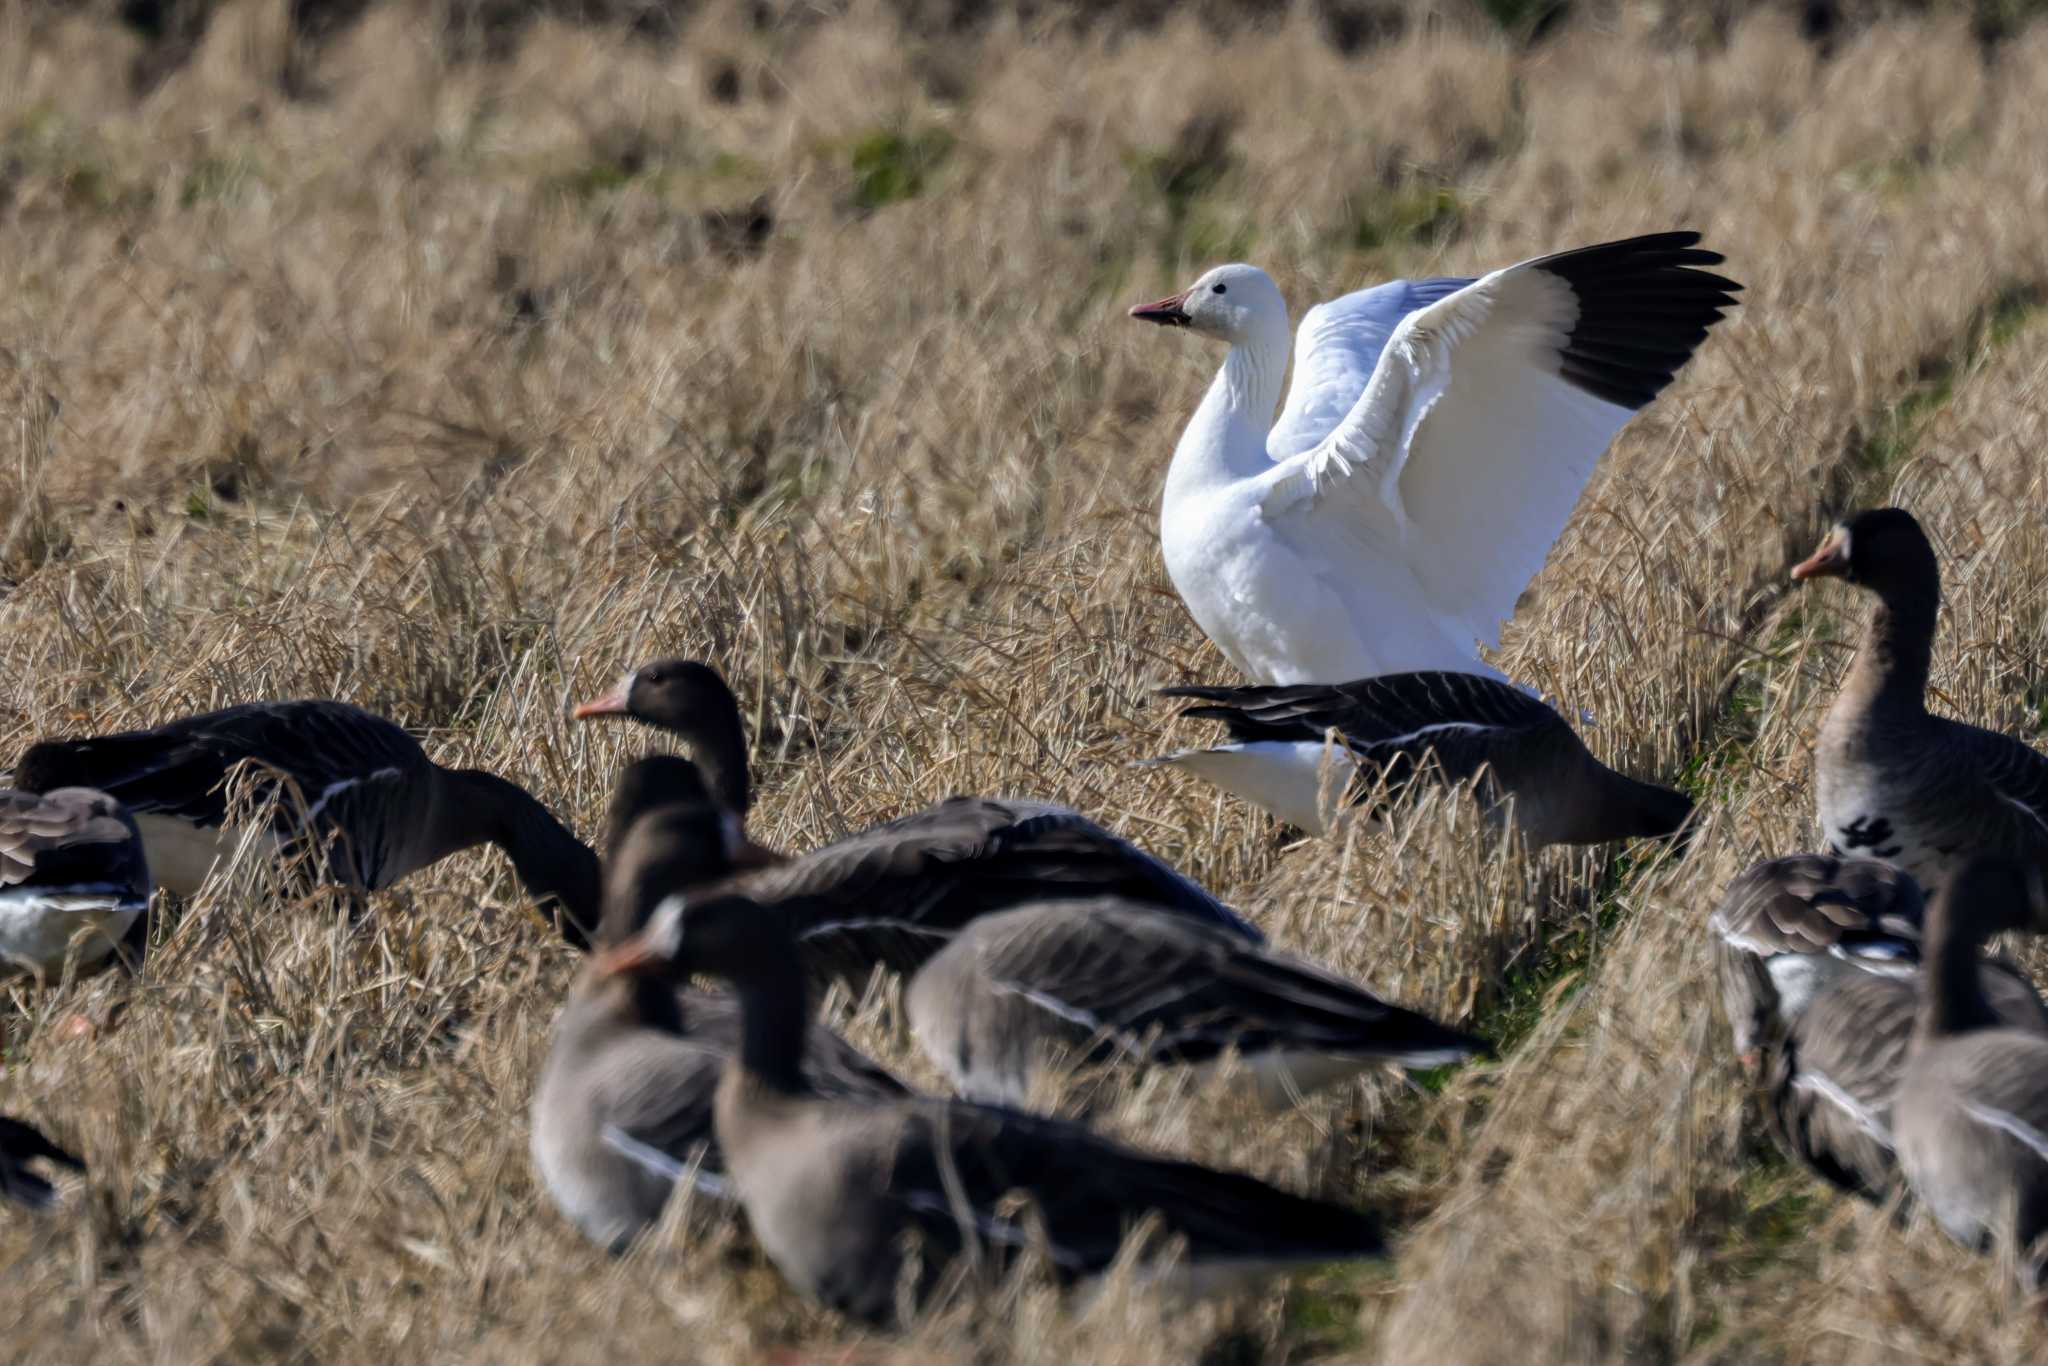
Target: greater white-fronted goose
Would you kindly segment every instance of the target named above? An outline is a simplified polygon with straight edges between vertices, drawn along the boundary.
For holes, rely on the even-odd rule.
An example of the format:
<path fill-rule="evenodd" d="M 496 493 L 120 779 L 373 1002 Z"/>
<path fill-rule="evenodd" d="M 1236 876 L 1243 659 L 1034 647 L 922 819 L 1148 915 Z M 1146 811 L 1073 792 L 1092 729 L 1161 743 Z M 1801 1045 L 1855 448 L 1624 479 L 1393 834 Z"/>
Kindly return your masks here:
<path fill-rule="evenodd" d="M 101 791 L 78 787 L 64 787 L 41 793 L 0 790 L 0 965 L 43 975 L 60 970 L 68 954 L 80 970 L 97 966 L 110 956 L 148 905 L 151 885 L 143 845 L 132 818 L 117 800 Z"/>
<path fill-rule="evenodd" d="M 55 1191 L 49 1181 L 32 1167 L 32 1163 L 41 1160 L 82 1173 L 86 1168 L 80 1159 L 56 1145 L 32 1125 L 10 1117 L 0 1117 L 0 1197 L 34 1209 L 46 1208 L 54 1201 Z"/>
<path fill-rule="evenodd" d="M 597 957 L 600 971 L 679 978 L 697 970 L 731 981 L 741 1002 L 742 1046 L 718 1085 L 715 1122 L 730 1181 L 759 1242 L 784 1275 L 805 1295 L 861 1320 L 884 1325 L 897 1319 L 900 1290 L 921 1306 L 971 1268 L 998 1271 L 1025 1245 L 1043 1245 L 1060 1277 L 1074 1280 L 1108 1268 L 1134 1223 L 1156 1215 L 1166 1237 L 1182 1242 L 1187 1269 L 1246 1270 L 1378 1255 L 1384 1246 L 1372 1219 L 1351 1209 L 1286 1193 L 1251 1177 L 1149 1156 L 1098 1137 L 1079 1125 L 966 1102 L 926 1099 L 852 1103 L 819 1095 L 801 1067 L 809 1034 L 805 975 L 777 916 L 739 897 L 698 900 L 681 895 L 665 902 L 642 935 Z M 906 1234 L 918 1239 L 916 1271 L 906 1278 Z"/>
<path fill-rule="evenodd" d="M 1916 520 L 1902 509 L 1884 508 L 1860 513 L 1835 527 L 1817 551 L 1791 571 L 1795 579 L 1838 576 L 1872 591 L 1879 598 L 1851 668 L 1822 726 L 1814 758 L 1818 819 L 1832 847 L 1843 853 L 1866 853 L 1899 865 L 1934 892 L 1963 861 L 1978 853 L 2004 853 L 2037 870 L 2048 871 L 2048 758 L 2013 738 L 1929 713 L 1924 704 L 1942 589 L 1936 555 Z M 2035 908 L 2048 927 L 2048 907 Z"/>
<path fill-rule="evenodd" d="M 1760 1080 L 1759 1099 L 1766 1131 L 1782 1152 L 1834 1186 L 1879 1202 L 1890 1193 L 1896 1170 L 1890 1123 L 1891 1096 L 1903 1066 L 1918 995 L 1923 895 L 1909 875 L 1877 860 L 1802 853 L 1758 863 L 1732 882 L 1711 921 L 1725 1003 L 1739 1055 Z M 2027 979 L 2007 963 L 1987 959 L 1982 966 L 1983 985 L 2001 1018 L 2014 1027 L 2048 1033 L 2048 1014 Z"/>
<path fill-rule="evenodd" d="M 139 826 L 155 883 L 181 895 L 193 894 L 234 843 L 227 824 L 228 777 L 241 766 L 272 792 L 287 778 L 298 792 L 277 802 L 272 832 L 282 850 L 324 844 L 324 876 L 339 885 L 377 891 L 455 852 L 488 842 L 506 851 L 529 894 L 560 907 L 564 936 L 582 946 L 598 913 L 600 878 L 598 858 L 520 786 L 485 770 L 442 768 L 402 727 L 356 707 L 332 700 L 248 703 L 182 719 L 148 730 L 37 742 L 21 757 L 14 774 L 15 786 L 35 792 L 79 784 L 104 790 L 126 805 Z"/>
<path fill-rule="evenodd" d="M 1979 968 L 1981 947 L 1990 934 L 2033 926 L 2038 876 L 2002 855 L 1965 862 L 1932 903 L 1925 930 L 1926 976 L 1892 1110 L 1899 1164 L 1914 1194 L 1949 1235 L 1967 1248 L 1986 1249 L 1999 1239 L 2011 1239 L 2025 1286 L 2039 1289 L 2048 1253 L 2048 1095 L 2048 1036 L 2004 1027 L 1985 994 Z"/>
<path fill-rule="evenodd" d="M 733 997 L 687 989 L 647 976 L 610 974 L 587 962 L 554 1026 L 551 1049 L 531 1103 L 530 1147 L 535 1167 L 555 1204 L 593 1243 L 618 1252 L 658 1219 L 678 1181 L 689 1180 L 698 1194 L 722 1201 L 729 1199 L 713 1128 L 713 1101 L 722 1068 L 739 1046 L 739 1010 Z M 606 871 L 606 909 L 598 944 L 616 944 L 640 927 L 641 909 L 674 887 L 678 869 L 691 876 L 718 872 L 725 858 L 725 814 L 711 804 L 692 764 L 675 756 L 658 756 L 630 767 L 620 782 L 611 815 L 626 831 L 611 842 Z M 812 1024 L 805 1055 L 806 1077 L 821 1095 L 876 1099 L 909 1095 L 902 1084 L 822 1025 Z"/>
<path fill-rule="evenodd" d="M 1223 722 L 1232 738 L 1228 745 L 1182 751 L 1144 763 L 1182 767 L 1307 831 L 1326 834 L 1341 814 L 1382 786 L 1397 789 L 1423 770 L 1431 757 L 1441 778 L 1460 785 L 1478 783 L 1475 794 L 1496 825 L 1511 817 L 1533 847 L 1671 835 L 1685 825 L 1694 803 L 1682 793 L 1627 777 L 1596 760 L 1564 718 L 1543 701 L 1503 681 L 1470 673 L 1421 672 L 1386 675 L 1348 683 L 1249 687 L 1187 686 L 1162 689 L 1161 696 L 1197 700 L 1182 716 Z M 1325 783 L 1325 763 L 1341 764 L 1336 782 Z"/>
<path fill-rule="evenodd" d="M 956 797 L 793 858 L 774 853 L 741 836 L 755 867 L 735 873 L 732 890 L 773 908 L 815 971 L 860 986 L 878 963 L 905 973 L 916 968 L 975 916 L 1033 901 L 1118 896 L 1212 924 L 1256 941 L 1258 930 L 1199 886 L 1160 860 L 1066 807 L 1032 800 Z M 577 716 L 627 716 L 676 734 L 702 754 L 715 754 L 709 770 L 714 793 L 726 805 L 744 798 L 745 748 L 734 739 L 739 729 L 737 703 L 714 669 L 694 662 L 670 660 L 646 666 L 630 676 L 608 699 L 577 708 Z"/>
<path fill-rule="evenodd" d="M 1039 1072 L 1051 1065 L 1124 1058 L 1151 1064 L 1212 1064 L 1234 1049 L 1259 1100 L 1276 1110 L 1378 1061 L 1428 1069 L 1489 1051 L 1485 1042 L 1378 999 L 1356 985 L 1314 965 L 1264 949 L 1230 932 L 1114 897 L 1030 905 L 977 918 L 918 971 L 905 994 L 909 1022 L 919 1044 L 962 1094 L 976 1101 L 1023 1105 Z"/>
<path fill-rule="evenodd" d="M 1726 1011 L 1738 1054 L 1751 1069 L 1772 1034 L 1799 1017 L 1819 992 L 1849 973 L 1909 975 L 1916 971 L 1923 894 L 1911 876 L 1880 860 L 1801 853 L 1758 862 L 1731 882 L 1709 920 Z"/>

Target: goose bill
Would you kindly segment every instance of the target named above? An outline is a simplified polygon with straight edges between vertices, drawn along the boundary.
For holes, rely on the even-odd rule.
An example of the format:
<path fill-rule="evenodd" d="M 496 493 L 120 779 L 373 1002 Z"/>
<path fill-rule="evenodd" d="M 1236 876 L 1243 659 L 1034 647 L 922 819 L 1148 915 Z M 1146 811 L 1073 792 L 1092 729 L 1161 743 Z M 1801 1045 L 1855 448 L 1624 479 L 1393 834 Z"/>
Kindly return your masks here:
<path fill-rule="evenodd" d="M 1190 320 L 1185 310 L 1187 292 L 1183 292 L 1154 302 L 1134 306 L 1127 312 L 1131 318 L 1169 326 L 1187 326 Z"/>
<path fill-rule="evenodd" d="M 1849 568 L 1850 559 L 1848 537 L 1842 530 L 1833 531 L 1811 556 L 1794 567 L 1790 574 L 1794 580 L 1845 575 Z"/>
<path fill-rule="evenodd" d="M 571 714 L 573 719 L 580 720 L 606 716 L 624 715 L 629 712 L 632 675 L 628 674 L 612 691 L 600 697 L 574 707 Z"/>

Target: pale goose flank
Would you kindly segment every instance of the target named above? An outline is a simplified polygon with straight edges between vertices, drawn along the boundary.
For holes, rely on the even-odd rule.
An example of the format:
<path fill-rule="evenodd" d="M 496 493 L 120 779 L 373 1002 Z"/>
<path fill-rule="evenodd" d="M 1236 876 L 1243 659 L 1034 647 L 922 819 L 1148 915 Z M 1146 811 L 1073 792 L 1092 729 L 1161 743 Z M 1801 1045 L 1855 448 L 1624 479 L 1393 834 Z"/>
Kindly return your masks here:
<path fill-rule="evenodd" d="M 1933 902 L 1926 927 L 1926 979 L 1910 1040 L 1907 1060 L 1893 1100 L 1893 1120 L 1899 1163 L 1916 1198 L 1956 1242 L 1980 1251 L 2005 1240 L 2015 1251 L 2023 1287 L 2040 1289 L 2048 1254 L 2048 1087 L 2048 1036 L 2004 1027 L 1985 996 L 1979 966 L 1981 945 L 1994 932 L 2031 928 L 2039 878 L 2007 858 L 1991 856 L 1965 864 Z"/>
<path fill-rule="evenodd" d="M 742 1040 L 717 1089 L 716 1128 L 730 1180 L 760 1244 L 788 1280 L 808 1297 L 868 1323 L 889 1324 L 898 1319 L 899 1290 L 925 1306 L 976 1272 L 998 1273 L 1025 1245 L 1042 1245 L 1061 1280 L 1083 1279 L 1108 1269 L 1134 1225 L 1152 1215 L 1163 1235 L 1184 1249 L 1176 1269 L 1193 1273 L 1240 1272 L 1379 1255 L 1384 1247 L 1373 1219 L 1344 1207 L 1289 1194 L 1251 1177 L 1149 1156 L 1098 1137 L 1080 1126 L 1000 1108 L 934 1099 L 852 1103 L 820 1095 L 801 1067 L 809 1036 L 805 976 L 777 917 L 738 897 L 702 902 L 679 896 L 663 904 L 647 931 L 597 960 L 604 971 L 678 979 L 696 970 L 732 981 L 741 1002 Z M 915 1270 L 905 1266 L 915 1238 Z"/>
<path fill-rule="evenodd" d="M 1911 876 L 1878 860 L 1803 853 L 1759 863 L 1734 880 L 1711 920 L 1725 1004 L 1741 1061 L 1760 1080 L 1759 1097 L 1765 1129 L 1781 1151 L 1832 1185 L 1875 1202 L 1887 1198 L 1897 1176 L 1891 1129 L 1891 1096 L 1903 1068 L 1918 997 L 1923 898 Z M 1987 959 L 1981 969 L 1984 988 L 2000 1017 L 2013 1027 L 2048 1033 L 2048 1015 L 2027 979 L 2009 964 Z"/>
<path fill-rule="evenodd" d="M 721 1070 L 739 1045 L 740 1017 L 735 998 L 678 986 L 651 976 L 611 974 L 587 962 L 554 1026 L 550 1051 L 531 1103 L 530 1146 L 535 1167 L 555 1206 L 595 1244 L 619 1252 L 658 1219 L 680 1181 L 716 1203 L 731 1199 L 713 1127 L 713 1102 Z M 687 760 L 665 756 L 633 765 L 622 778 L 612 816 L 626 828 L 607 855 L 606 910 L 599 946 L 620 943 L 638 928 L 639 908 L 680 869 L 717 873 L 724 860 L 724 816 L 708 799 L 702 780 Z M 813 1024 L 805 1053 L 805 1078 L 822 1095 L 875 1099 L 908 1095 L 903 1085 L 822 1025 Z"/>
<path fill-rule="evenodd" d="M 42 793 L 0 790 L 0 966 L 47 976 L 60 972 L 68 954 L 80 970 L 93 968 L 109 958 L 147 908 L 151 887 L 143 844 L 133 819 L 113 797 L 91 788 L 65 787 Z"/>
<path fill-rule="evenodd" d="M 0 1117 L 0 1197 L 33 1209 L 45 1209 L 55 1201 L 55 1188 L 31 1164 L 41 1161 L 82 1173 L 86 1168 L 81 1160 L 58 1146 L 32 1125 L 10 1117 Z"/>
<path fill-rule="evenodd" d="M 1904 510 L 1885 508 L 1858 514 L 1835 528 L 1815 554 L 1791 570 L 1794 578 L 1843 577 L 1879 598 L 1853 664 L 1823 723 L 1815 753 L 1817 815 L 1830 844 L 1841 853 L 1867 853 L 1905 868 L 1932 893 L 1965 861 L 1979 852 L 2003 853 L 2036 870 L 2048 871 L 2048 759 L 2017 739 L 1928 713 L 1925 702 L 1941 592 L 1936 554 L 1916 520 Z M 2048 927 L 2048 907 L 2035 908 Z"/>
<path fill-rule="evenodd" d="M 1533 258 L 1475 279 L 1398 280 L 1310 308 L 1293 345 L 1293 379 L 1275 421 L 1290 355 L 1288 306 L 1270 277 L 1250 264 L 1215 267 L 1180 294 L 1130 310 L 1133 318 L 1191 330 L 1229 345 L 1223 364 L 1176 446 L 1164 485 L 1160 540 L 1169 577 L 1197 623 L 1232 663 L 1256 683 L 1325 683 L 1428 668 L 1498 675 L 1479 658 L 1546 559 L 1611 440 L 1676 376 L 1741 287 L 1701 268 L 1722 261 L 1691 232 L 1666 232 Z"/>
<path fill-rule="evenodd" d="M 79 784 L 104 790 L 126 805 L 140 829 L 156 885 L 191 896 L 234 847 L 236 833 L 228 827 L 229 776 L 240 768 L 259 782 L 258 796 L 279 795 L 271 833 L 282 852 L 324 847 L 323 875 L 336 884 L 364 891 L 377 891 L 446 856 L 487 842 L 508 854 L 525 889 L 545 905 L 559 907 L 563 934 L 580 946 L 597 917 L 600 877 L 597 857 L 520 786 L 482 769 L 447 769 L 431 761 L 411 734 L 384 718 L 339 701 L 313 700 L 243 704 L 138 731 L 40 742 L 30 747 L 15 768 L 15 785 L 34 792 Z"/>
<path fill-rule="evenodd" d="M 1033 901 L 1112 895 L 1156 906 L 1257 941 L 1259 931 L 1205 890 L 1157 858 L 1063 806 L 1024 799 L 955 798 L 794 857 L 763 849 L 744 833 L 744 810 L 730 807 L 748 791 L 736 700 L 713 668 L 692 661 L 668 660 L 640 668 L 608 698 L 576 709 L 577 716 L 626 716 L 674 733 L 710 760 L 712 791 L 743 822 L 730 841 L 758 866 L 734 873 L 731 890 L 772 907 L 815 971 L 862 987 L 877 964 L 907 973 L 915 969 L 976 916 Z"/>
<path fill-rule="evenodd" d="M 1361 988 L 1312 964 L 1263 949 L 1235 934 L 1135 903 L 1104 898 L 1032 905 L 981 917 L 967 926 L 917 973 L 905 995 L 911 1030 L 924 1051 L 961 1093 L 976 1101 L 1024 1105 L 1040 1072 L 1056 1066 L 1122 1058 L 1148 1064 L 1213 1065 L 1234 1050 L 1252 1091 L 1267 1108 L 1284 1108 L 1314 1089 L 1349 1077 L 1378 1062 L 1425 1070 L 1489 1051 L 1485 1042 L 1378 999 Z"/>
<path fill-rule="evenodd" d="M 1567 722 L 1546 703 L 1504 682 L 1470 673 L 1417 672 L 1328 684 L 1258 687 L 1187 686 L 1162 689 L 1160 696 L 1198 701 L 1181 715 L 1224 723 L 1232 740 L 1224 746 L 1186 750 L 1145 763 L 1181 767 L 1309 832 L 1326 834 L 1359 802 L 1382 788 L 1398 789 L 1426 770 L 1456 785 L 1470 786 L 1495 825 L 1512 821 L 1532 847 L 1671 835 L 1685 826 L 1694 804 L 1682 793 L 1627 777 L 1597 761 Z"/>

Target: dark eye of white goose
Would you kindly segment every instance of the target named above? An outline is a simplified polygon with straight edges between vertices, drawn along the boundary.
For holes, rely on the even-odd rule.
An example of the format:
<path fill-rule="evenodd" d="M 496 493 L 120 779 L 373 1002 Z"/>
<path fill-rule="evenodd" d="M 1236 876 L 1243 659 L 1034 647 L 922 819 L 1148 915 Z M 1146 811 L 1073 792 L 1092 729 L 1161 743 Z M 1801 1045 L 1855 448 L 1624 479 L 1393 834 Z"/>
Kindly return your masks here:
<path fill-rule="evenodd" d="M 1225 294 L 1227 290 L 1225 283 L 1218 283 L 1213 286 L 1213 293 L 1219 295 Z"/>

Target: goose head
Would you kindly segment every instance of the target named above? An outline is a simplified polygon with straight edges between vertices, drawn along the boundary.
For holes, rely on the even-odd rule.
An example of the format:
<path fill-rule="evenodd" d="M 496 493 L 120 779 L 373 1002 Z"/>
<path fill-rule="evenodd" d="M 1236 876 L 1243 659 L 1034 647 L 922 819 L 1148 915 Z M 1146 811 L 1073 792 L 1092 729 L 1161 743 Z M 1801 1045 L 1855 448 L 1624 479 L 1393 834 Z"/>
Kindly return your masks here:
<path fill-rule="evenodd" d="M 1154 302 L 1131 307 L 1129 317 L 1171 327 L 1183 327 L 1233 345 L 1247 344 L 1278 327 L 1284 333 L 1288 318 L 1286 303 L 1274 281 L 1261 269 L 1246 264 L 1227 264 L 1210 269 L 1183 292 Z"/>
<path fill-rule="evenodd" d="M 681 981 L 698 972 L 726 978 L 764 956 L 791 952 L 777 917 L 743 896 L 714 894 L 704 898 L 678 892 L 663 899 L 638 933 L 598 956 L 599 971 L 608 975 L 640 975 Z"/>
<path fill-rule="evenodd" d="M 651 662 L 626 675 L 610 693 L 575 707 L 571 715 L 577 719 L 618 716 L 627 717 L 689 737 L 731 713 L 736 720 L 737 706 L 728 684 L 713 666 L 699 661 L 683 659 L 664 659 Z"/>
<path fill-rule="evenodd" d="M 1863 511 L 1837 524 L 1813 554 L 1792 568 L 1794 580 L 1836 576 L 1882 593 L 1894 588 L 1921 587 L 1931 575 L 1938 576 L 1933 550 L 1917 520 L 1905 510 L 1890 507 Z"/>

